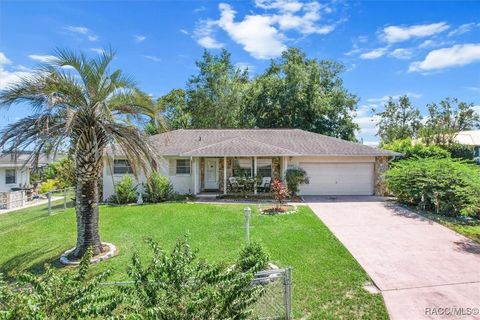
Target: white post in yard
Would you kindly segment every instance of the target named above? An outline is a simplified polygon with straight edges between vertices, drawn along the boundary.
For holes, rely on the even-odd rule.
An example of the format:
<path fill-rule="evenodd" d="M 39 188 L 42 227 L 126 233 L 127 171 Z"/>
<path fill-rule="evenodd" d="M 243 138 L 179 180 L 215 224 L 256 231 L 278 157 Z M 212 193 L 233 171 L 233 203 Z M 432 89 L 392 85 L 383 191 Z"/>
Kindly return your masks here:
<path fill-rule="evenodd" d="M 223 183 L 224 191 L 223 189 L 224 194 L 227 194 L 227 159 L 225 155 L 223 160 L 224 174 L 224 185 Z"/>
<path fill-rule="evenodd" d="M 246 220 L 246 241 L 249 242 L 250 238 L 250 223 L 251 209 L 250 207 L 246 207 L 244 210 L 244 212 Z"/>
<path fill-rule="evenodd" d="M 256 181 L 257 173 L 257 158 L 258 157 L 254 156 L 254 178 L 253 176 L 254 180 L 254 194 L 257 194 L 257 185 Z"/>

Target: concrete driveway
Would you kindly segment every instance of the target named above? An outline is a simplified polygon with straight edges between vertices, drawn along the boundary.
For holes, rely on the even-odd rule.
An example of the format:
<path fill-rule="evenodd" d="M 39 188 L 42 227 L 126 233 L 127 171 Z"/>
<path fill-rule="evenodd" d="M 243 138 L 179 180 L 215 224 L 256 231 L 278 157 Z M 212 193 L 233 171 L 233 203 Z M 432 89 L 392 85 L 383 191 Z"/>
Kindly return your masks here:
<path fill-rule="evenodd" d="M 478 312 L 480 308 L 480 245 L 440 225 L 407 210 L 401 208 L 383 198 L 377 197 L 320 197 L 306 196 L 305 201 L 316 214 L 346 247 L 367 272 L 374 283 L 381 291 L 391 319 L 480 319 Z M 455 311 L 458 315 L 444 315 Z"/>

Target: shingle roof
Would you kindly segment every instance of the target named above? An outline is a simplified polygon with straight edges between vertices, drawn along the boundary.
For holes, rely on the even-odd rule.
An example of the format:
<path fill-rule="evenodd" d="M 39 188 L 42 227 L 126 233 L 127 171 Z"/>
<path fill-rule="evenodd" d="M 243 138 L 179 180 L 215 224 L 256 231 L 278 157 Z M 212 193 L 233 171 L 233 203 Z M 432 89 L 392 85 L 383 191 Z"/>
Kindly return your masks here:
<path fill-rule="evenodd" d="M 181 129 L 152 136 L 151 141 L 160 155 L 175 156 L 293 156 L 396 156 L 401 154 L 340 139 L 297 129 Z"/>
<path fill-rule="evenodd" d="M 462 144 L 477 146 L 480 146 L 480 130 L 470 130 L 466 131 L 460 131 L 456 136 L 456 141 Z"/>
<path fill-rule="evenodd" d="M 28 164 L 31 165 L 33 160 L 31 159 L 32 153 L 27 151 L 19 151 L 17 152 L 8 152 L 0 153 L 0 165 L 4 167 L 8 165 L 17 166 Z M 38 160 L 38 166 L 41 167 L 46 165 L 51 162 L 59 159 L 65 155 L 63 154 L 58 154 L 54 157 L 52 156 L 48 157 L 42 154 Z"/>

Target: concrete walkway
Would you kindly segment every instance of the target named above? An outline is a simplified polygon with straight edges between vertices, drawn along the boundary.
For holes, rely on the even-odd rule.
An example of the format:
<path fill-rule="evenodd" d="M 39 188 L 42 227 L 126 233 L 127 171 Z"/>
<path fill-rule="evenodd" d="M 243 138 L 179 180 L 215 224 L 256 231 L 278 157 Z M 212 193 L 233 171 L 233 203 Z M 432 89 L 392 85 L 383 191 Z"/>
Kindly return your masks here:
<path fill-rule="evenodd" d="M 375 284 L 381 291 L 391 319 L 480 319 L 479 311 L 480 307 L 480 245 L 440 225 L 378 197 L 337 197 L 333 199 L 326 197 L 305 197 L 305 200 L 316 214 L 346 247 L 367 272 Z M 458 315 L 444 315 L 455 311 Z"/>

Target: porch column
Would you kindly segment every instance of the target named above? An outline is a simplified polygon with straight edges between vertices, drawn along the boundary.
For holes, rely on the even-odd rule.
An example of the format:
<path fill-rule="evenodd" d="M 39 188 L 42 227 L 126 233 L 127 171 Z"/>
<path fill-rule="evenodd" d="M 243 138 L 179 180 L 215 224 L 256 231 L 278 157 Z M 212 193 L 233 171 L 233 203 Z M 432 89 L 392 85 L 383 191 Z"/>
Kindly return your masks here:
<path fill-rule="evenodd" d="M 285 181 L 286 177 L 286 171 L 288 166 L 287 163 L 287 158 L 288 157 L 284 156 L 282 157 L 281 158 L 281 180 L 284 181 Z"/>
<path fill-rule="evenodd" d="M 254 194 L 257 194 L 257 185 L 256 181 L 257 171 L 257 158 L 258 157 L 254 156 L 254 178 L 253 176 L 254 180 Z"/>
<path fill-rule="evenodd" d="M 224 164 L 223 162 L 224 172 L 224 181 L 223 185 L 224 189 L 224 194 L 227 194 L 227 159 L 225 155 L 223 160 Z"/>
<path fill-rule="evenodd" d="M 197 173 L 196 158 L 191 157 L 191 165 L 193 173 L 193 193 L 194 195 L 197 194 Z"/>

